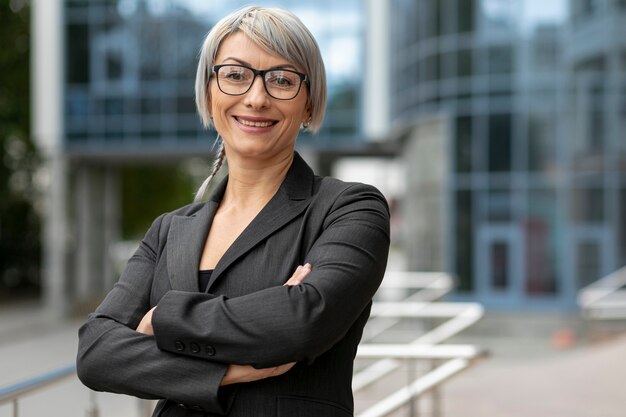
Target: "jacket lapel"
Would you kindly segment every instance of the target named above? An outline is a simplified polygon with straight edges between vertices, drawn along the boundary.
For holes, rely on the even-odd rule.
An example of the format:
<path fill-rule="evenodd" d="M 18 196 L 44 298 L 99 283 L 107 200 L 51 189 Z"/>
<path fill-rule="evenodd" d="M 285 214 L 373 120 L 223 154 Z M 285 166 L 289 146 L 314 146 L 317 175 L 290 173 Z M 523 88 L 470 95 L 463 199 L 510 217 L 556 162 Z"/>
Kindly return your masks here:
<path fill-rule="evenodd" d="M 304 211 L 310 202 L 312 194 L 314 175 L 312 170 L 296 152 L 293 162 L 284 181 L 276 194 L 268 203 L 235 241 L 219 261 L 210 279 L 207 291 L 213 286 L 223 272 L 234 262 L 260 242 Z"/>
<path fill-rule="evenodd" d="M 200 260 L 211 223 L 213 219 L 226 185 L 226 179 L 219 184 L 210 199 L 197 212 L 190 216 L 174 216 L 172 220 L 168 234 L 167 253 L 167 267 L 172 289 L 184 291 L 199 291 L 198 275 Z"/>

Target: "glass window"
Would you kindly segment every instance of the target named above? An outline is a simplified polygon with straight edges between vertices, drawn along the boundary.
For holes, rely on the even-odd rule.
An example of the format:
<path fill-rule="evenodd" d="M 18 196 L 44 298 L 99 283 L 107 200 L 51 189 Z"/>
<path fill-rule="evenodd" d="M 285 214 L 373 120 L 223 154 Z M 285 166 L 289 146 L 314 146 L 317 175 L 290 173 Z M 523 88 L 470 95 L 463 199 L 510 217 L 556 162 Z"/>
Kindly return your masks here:
<path fill-rule="evenodd" d="M 430 55 L 425 58 L 421 63 L 422 73 L 422 81 L 432 81 L 436 80 L 439 72 L 438 57 L 437 55 Z"/>
<path fill-rule="evenodd" d="M 456 246 L 456 257 L 455 261 L 456 271 L 459 280 L 457 290 L 464 292 L 471 292 L 474 288 L 474 278 L 473 274 L 474 266 L 474 228 L 472 202 L 472 192 L 468 190 L 459 190 L 456 194 L 456 213 L 454 214 L 455 224 L 454 238 L 452 240 Z"/>
<path fill-rule="evenodd" d="M 492 47 L 488 49 L 488 72 L 491 74 L 510 74 L 513 70 L 513 48 L 510 44 L 505 46 Z"/>
<path fill-rule="evenodd" d="M 600 246 L 598 242 L 591 240 L 587 241 L 581 241 L 577 243 L 576 254 L 576 270 L 578 279 L 577 288 L 582 288 L 598 280 L 601 276 L 601 267 Z"/>
<path fill-rule="evenodd" d="M 513 221 L 513 215 L 511 194 L 510 190 L 490 190 L 487 196 L 486 202 L 486 218 L 489 223 L 509 223 Z"/>
<path fill-rule="evenodd" d="M 511 170 L 511 140 L 512 136 L 511 125 L 511 114 L 497 114 L 489 116 L 488 151 L 488 167 L 490 172 L 502 172 Z"/>
<path fill-rule="evenodd" d="M 455 149 L 456 171 L 460 173 L 467 173 L 472 171 L 472 157 L 473 153 L 472 148 L 472 118 L 469 116 L 463 116 L 456 119 L 456 144 Z"/>
<path fill-rule="evenodd" d="M 74 84 L 84 84 L 90 81 L 89 75 L 90 71 L 89 49 L 89 27 L 83 23 L 77 24 L 69 24 L 66 29 L 67 49 L 67 82 Z"/>
<path fill-rule="evenodd" d="M 619 192 L 619 207 L 617 211 L 617 239 L 619 247 L 619 265 L 626 265 L 626 185 L 623 185 L 621 190 Z"/>
<path fill-rule="evenodd" d="M 525 234 L 526 273 L 525 288 L 527 294 L 533 296 L 557 293 L 557 278 L 556 269 L 557 265 L 556 252 L 556 224 L 557 218 L 556 195 L 554 191 L 542 190 L 529 191 L 528 198 L 528 216 L 523 222 Z"/>
<path fill-rule="evenodd" d="M 457 72 L 458 70 L 458 77 L 470 77 L 473 75 L 472 62 L 472 49 L 462 49 L 458 51 L 457 63 L 458 67 Z"/>
<path fill-rule="evenodd" d="M 470 32 L 474 31 L 475 25 L 475 9 L 476 5 L 474 0 L 457 0 L 457 9 L 458 32 L 461 33 Z"/>
<path fill-rule="evenodd" d="M 508 289 L 509 285 L 509 252 L 510 248 L 507 242 L 503 241 L 495 241 L 490 243 L 489 248 L 490 252 L 489 257 L 491 263 L 490 268 L 490 284 L 493 289 L 502 291 Z"/>
<path fill-rule="evenodd" d="M 604 222 L 605 218 L 604 213 L 605 206 L 604 201 L 604 196 L 605 190 L 600 186 L 595 187 L 585 188 L 576 188 L 572 190 L 570 205 L 571 218 L 573 223 L 582 225 L 587 224 L 595 224 Z"/>
<path fill-rule="evenodd" d="M 556 126 L 553 114 L 545 113 L 531 113 L 528 117 L 528 170 L 532 172 L 540 172 L 549 173 L 555 169 L 556 159 Z"/>

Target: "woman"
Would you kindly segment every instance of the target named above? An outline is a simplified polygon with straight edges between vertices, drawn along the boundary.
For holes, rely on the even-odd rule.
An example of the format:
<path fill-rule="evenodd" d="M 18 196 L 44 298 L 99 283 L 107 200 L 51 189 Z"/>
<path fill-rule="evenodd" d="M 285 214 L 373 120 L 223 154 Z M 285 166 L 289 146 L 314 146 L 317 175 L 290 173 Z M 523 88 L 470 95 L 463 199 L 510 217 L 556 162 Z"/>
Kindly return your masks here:
<path fill-rule="evenodd" d="M 213 124 L 223 141 L 212 173 L 199 192 L 200 198 L 209 180 L 227 157 L 229 174 L 205 203 L 198 202 L 156 218 L 118 282 L 81 329 L 77 362 L 79 378 L 90 388 L 161 400 L 154 411 L 156 416 L 226 415 L 235 416 L 350 416 L 354 412 L 351 385 L 353 360 L 371 305 L 371 300 L 384 274 L 389 243 L 389 212 L 383 196 L 371 186 L 315 176 L 293 148 L 301 127 L 316 133 L 322 123 L 326 96 L 324 68 L 316 41 L 297 18 L 284 10 L 247 7 L 224 18 L 209 33 L 202 48 L 196 83 L 196 104 L 206 126 Z"/>

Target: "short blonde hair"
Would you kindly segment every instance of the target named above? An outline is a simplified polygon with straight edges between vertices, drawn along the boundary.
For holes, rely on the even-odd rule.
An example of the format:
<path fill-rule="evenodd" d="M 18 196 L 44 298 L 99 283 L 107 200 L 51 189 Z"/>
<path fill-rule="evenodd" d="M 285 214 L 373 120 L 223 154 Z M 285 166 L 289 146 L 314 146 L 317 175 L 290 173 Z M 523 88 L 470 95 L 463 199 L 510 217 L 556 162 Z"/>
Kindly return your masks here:
<path fill-rule="evenodd" d="M 319 47 L 313 36 L 300 19 L 290 12 L 277 8 L 263 8 L 255 6 L 248 6 L 234 12 L 220 20 L 208 33 L 202 46 L 197 70 L 195 86 L 196 106 L 206 128 L 212 126 L 209 82 L 220 44 L 230 34 L 240 31 L 268 53 L 277 54 L 303 70 L 310 80 L 307 106 L 310 110 L 310 120 L 307 129 L 313 133 L 318 132 L 323 122 L 326 104 L 326 77 L 325 70 Z"/>

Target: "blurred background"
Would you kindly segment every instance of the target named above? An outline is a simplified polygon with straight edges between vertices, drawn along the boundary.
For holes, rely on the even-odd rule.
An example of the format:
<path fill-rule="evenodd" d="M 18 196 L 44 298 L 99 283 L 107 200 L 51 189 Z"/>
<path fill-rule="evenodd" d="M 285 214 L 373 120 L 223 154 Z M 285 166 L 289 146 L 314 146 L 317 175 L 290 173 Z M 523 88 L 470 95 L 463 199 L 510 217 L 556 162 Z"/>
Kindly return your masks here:
<path fill-rule="evenodd" d="M 464 337 L 489 348 L 496 355 L 486 362 L 537 355 L 553 359 L 567 349 L 584 350 L 618 339 L 626 333 L 625 314 L 611 320 L 592 320 L 581 302 L 581 291 L 599 281 L 613 293 L 626 283 L 619 271 L 626 259 L 626 0 L 275 0 L 255 3 L 287 8 L 300 17 L 319 42 L 327 69 L 329 97 L 326 121 L 318 136 L 301 135 L 297 148 L 318 173 L 375 184 L 387 196 L 393 211 L 390 271 L 448 272 L 456 283 L 445 299 L 451 302 L 476 302 L 485 308 L 484 318 Z M 0 0 L 0 348 L 10 349 L 18 332 L 24 341 L 52 323 L 82 320 L 111 288 L 124 264 L 155 217 L 187 203 L 210 169 L 215 132 L 204 130 L 195 111 L 193 89 L 199 47 L 210 26 L 229 12 L 250 2 L 236 0 Z M 607 409 L 597 416 L 619 415 L 606 400 Z M 6 373 L 0 384 L 16 380 Z M 2 367 L 12 359 L 2 356 Z"/>

